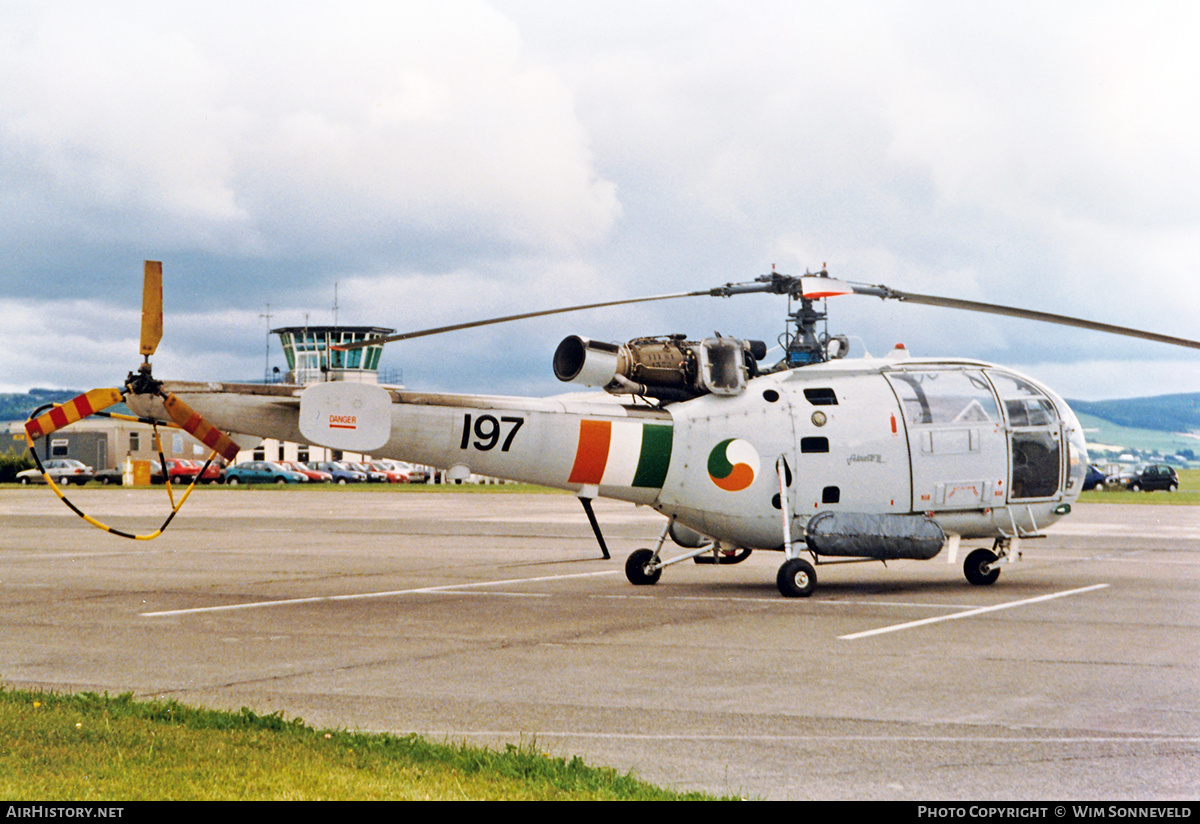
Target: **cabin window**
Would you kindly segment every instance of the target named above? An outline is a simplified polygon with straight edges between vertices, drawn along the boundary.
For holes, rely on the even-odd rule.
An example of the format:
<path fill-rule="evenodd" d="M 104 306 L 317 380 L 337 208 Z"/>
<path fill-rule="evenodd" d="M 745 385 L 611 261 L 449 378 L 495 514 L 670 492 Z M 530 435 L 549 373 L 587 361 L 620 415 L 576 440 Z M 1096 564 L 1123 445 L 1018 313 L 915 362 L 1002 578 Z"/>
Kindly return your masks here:
<path fill-rule="evenodd" d="M 835 504 L 840 502 L 840 488 L 836 486 L 826 486 L 822 492 L 822 504 Z"/>
<path fill-rule="evenodd" d="M 801 439 L 801 453 L 811 454 L 814 453 L 829 453 L 829 442 L 827 437 L 805 437 Z"/>
<path fill-rule="evenodd" d="M 918 371 L 893 373 L 888 376 L 900 402 L 908 423 L 913 425 L 986 423 L 1000 420 L 1000 414 L 994 394 L 981 372 L 966 370 L 947 370 L 943 371 Z"/>
<path fill-rule="evenodd" d="M 831 388 L 805 388 L 804 393 L 807 400 L 813 405 L 819 406 L 828 405 L 837 405 L 838 401 L 834 392 Z"/>

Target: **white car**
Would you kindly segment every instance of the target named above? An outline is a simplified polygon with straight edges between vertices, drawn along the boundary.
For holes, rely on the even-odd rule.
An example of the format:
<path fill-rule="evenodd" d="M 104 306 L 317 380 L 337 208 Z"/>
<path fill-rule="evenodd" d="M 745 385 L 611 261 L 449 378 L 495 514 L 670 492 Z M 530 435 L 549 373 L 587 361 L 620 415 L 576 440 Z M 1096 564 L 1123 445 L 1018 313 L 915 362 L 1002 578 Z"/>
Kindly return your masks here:
<path fill-rule="evenodd" d="M 93 468 L 73 459 L 54 459 L 43 462 L 43 467 L 56 484 L 65 485 L 72 484 L 83 485 L 94 478 L 94 472 Z M 18 483 L 27 485 L 45 483 L 43 474 L 35 468 L 19 472 L 16 477 Z"/>
<path fill-rule="evenodd" d="M 373 463 L 385 464 L 393 470 L 405 473 L 408 477 L 408 483 L 426 483 L 429 478 L 428 473 L 423 469 L 417 467 L 410 463 L 391 459 L 378 460 Z"/>

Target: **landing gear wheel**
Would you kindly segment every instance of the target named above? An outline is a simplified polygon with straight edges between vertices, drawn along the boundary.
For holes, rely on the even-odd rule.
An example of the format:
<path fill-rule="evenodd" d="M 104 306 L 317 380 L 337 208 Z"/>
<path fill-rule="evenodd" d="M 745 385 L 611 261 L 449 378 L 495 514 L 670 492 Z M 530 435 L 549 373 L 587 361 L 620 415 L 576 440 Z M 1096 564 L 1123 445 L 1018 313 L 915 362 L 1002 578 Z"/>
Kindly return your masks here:
<path fill-rule="evenodd" d="M 998 556 L 990 550 L 984 549 L 976 549 L 967 556 L 963 567 L 965 576 L 971 584 L 979 586 L 992 584 L 998 579 L 1001 569 L 993 567 L 984 571 L 997 561 Z"/>
<path fill-rule="evenodd" d="M 794 558 L 786 561 L 781 565 L 777 577 L 777 585 L 780 592 L 784 597 L 808 597 L 816 588 L 817 579 L 814 567 L 804 559 Z"/>
<path fill-rule="evenodd" d="M 661 576 L 661 568 L 651 569 L 650 565 L 655 561 L 655 553 L 649 549 L 639 549 L 630 554 L 626 562 L 625 569 L 626 576 L 630 583 L 636 586 L 649 585 L 655 584 Z"/>

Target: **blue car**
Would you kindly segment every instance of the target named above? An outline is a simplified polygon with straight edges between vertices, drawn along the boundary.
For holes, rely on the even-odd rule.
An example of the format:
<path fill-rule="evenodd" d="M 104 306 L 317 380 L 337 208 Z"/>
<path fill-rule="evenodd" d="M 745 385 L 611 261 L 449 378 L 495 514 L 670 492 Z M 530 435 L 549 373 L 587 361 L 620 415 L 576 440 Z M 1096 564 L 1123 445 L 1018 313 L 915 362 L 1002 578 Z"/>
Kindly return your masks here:
<path fill-rule="evenodd" d="M 357 471 L 342 463 L 333 461 L 316 461 L 305 464 L 312 469 L 330 473 L 335 483 L 342 484 L 363 482 L 367 481 L 367 474 Z"/>
<path fill-rule="evenodd" d="M 243 483 L 275 483 L 279 484 L 292 483 L 304 483 L 309 482 L 307 476 L 301 473 L 289 470 L 277 463 L 266 461 L 253 461 L 239 464 L 227 468 L 225 472 L 225 480 L 227 484 L 232 485 Z"/>

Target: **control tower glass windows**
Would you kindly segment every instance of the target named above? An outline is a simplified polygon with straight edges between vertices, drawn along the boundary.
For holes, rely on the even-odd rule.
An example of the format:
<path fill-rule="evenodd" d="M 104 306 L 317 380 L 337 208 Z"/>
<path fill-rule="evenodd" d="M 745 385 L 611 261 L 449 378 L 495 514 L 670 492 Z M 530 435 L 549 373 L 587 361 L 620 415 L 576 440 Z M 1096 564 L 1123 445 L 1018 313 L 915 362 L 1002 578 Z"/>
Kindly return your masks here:
<path fill-rule="evenodd" d="M 390 334 L 395 330 L 378 327 L 337 327 L 305 326 L 271 330 L 280 336 L 292 381 L 301 384 L 331 380 L 345 380 L 365 382 L 376 382 L 383 344 L 352 350 L 336 350 L 334 346 L 361 342 Z"/>

